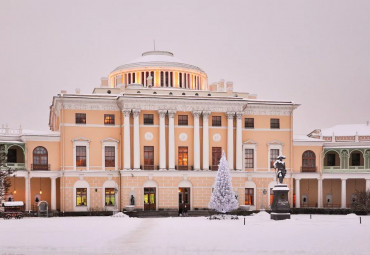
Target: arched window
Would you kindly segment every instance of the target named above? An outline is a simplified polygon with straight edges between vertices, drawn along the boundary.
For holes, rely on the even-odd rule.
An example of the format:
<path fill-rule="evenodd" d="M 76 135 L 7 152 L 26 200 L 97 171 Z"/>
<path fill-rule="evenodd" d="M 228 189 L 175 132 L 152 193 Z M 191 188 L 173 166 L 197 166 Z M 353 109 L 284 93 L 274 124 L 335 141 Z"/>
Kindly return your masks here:
<path fill-rule="evenodd" d="M 36 147 L 33 152 L 33 159 L 32 170 L 49 170 L 48 163 L 48 154 L 47 150 L 43 147 L 39 146 L 40 147 Z"/>
<path fill-rule="evenodd" d="M 308 150 L 304 152 L 302 156 L 302 172 L 316 172 L 316 157 L 314 152 L 309 150 Z"/>

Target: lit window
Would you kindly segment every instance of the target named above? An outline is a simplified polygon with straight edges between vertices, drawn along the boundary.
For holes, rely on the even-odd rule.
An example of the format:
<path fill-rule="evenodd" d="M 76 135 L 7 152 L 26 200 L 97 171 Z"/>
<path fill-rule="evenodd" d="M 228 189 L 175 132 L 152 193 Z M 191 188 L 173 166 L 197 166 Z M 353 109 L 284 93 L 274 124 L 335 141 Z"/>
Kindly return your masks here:
<path fill-rule="evenodd" d="M 180 146 L 182 147 L 178 147 L 178 165 L 179 170 L 188 170 L 188 147 L 184 146 Z"/>
<path fill-rule="evenodd" d="M 76 146 L 76 166 L 79 167 L 86 167 L 86 146 Z"/>
<path fill-rule="evenodd" d="M 86 114 L 84 113 L 76 113 L 75 116 L 75 123 L 78 124 L 86 124 Z"/>
<path fill-rule="evenodd" d="M 115 206 L 115 189 L 113 188 L 105 188 L 105 205 L 108 206 Z"/>
<path fill-rule="evenodd" d="M 77 188 L 76 191 L 76 206 L 87 206 L 87 188 Z"/>
<path fill-rule="evenodd" d="M 104 124 L 107 125 L 114 125 L 115 123 L 115 115 L 113 114 L 104 114 Z"/>
<path fill-rule="evenodd" d="M 245 205 L 254 205 L 254 189 L 252 188 L 245 188 Z"/>

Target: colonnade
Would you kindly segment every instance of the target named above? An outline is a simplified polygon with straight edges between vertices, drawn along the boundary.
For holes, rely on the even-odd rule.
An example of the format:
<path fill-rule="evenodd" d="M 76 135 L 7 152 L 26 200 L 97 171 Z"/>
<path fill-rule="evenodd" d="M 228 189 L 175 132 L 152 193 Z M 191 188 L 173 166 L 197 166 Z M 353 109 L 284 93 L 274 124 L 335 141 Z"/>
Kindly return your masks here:
<path fill-rule="evenodd" d="M 28 175 L 24 177 L 25 179 L 25 209 L 26 211 L 30 211 L 31 209 L 31 179 L 34 178 L 40 178 L 38 177 L 31 177 Z M 56 206 L 56 181 L 57 177 L 40 177 L 43 178 L 50 178 L 51 180 L 51 201 L 50 208 L 52 211 L 57 209 Z"/>
<path fill-rule="evenodd" d="M 123 129 L 124 140 L 123 165 L 125 170 L 140 170 L 140 130 L 139 121 L 140 109 L 123 109 L 124 120 Z M 175 150 L 176 146 L 175 131 L 175 110 L 158 110 L 159 120 L 159 152 L 160 156 L 159 161 L 159 170 L 175 170 Z M 194 161 L 193 170 L 209 170 L 209 121 L 210 111 L 191 111 L 194 119 L 193 134 L 194 139 L 193 148 Z M 227 130 L 227 157 L 229 164 L 229 168 L 233 170 L 242 170 L 242 112 L 226 112 L 228 121 Z M 203 152 L 203 164 L 201 169 L 200 160 L 200 115 L 203 119 Z M 131 147 L 130 143 L 131 139 L 130 126 L 130 117 L 132 113 L 133 119 L 133 156 L 134 161 L 131 165 Z M 168 115 L 168 149 L 166 145 L 166 132 L 165 119 Z M 236 143 L 234 144 L 234 118 L 236 116 Z M 234 150 L 236 153 L 236 164 L 234 168 Z M 167 164 L 167 148 L 168 150 L 168 167 Z"/>
<path fill-rule="evenodd" d="M 348 178 L 340 178 L 341 180 L 341 203 L 340 207 L 342 208 L 346 208 L 347 206 L 346 196 L 347 184 L 347 179 L 350 179 Z M 322 208 L 324 204 L 323 203 L 323 178 L 319 178 L 317 179 L 318 183 L 318 200 L 317 204 L 318 208 Z M 295 190 L 296 200 L 295 202 L 296 208 L 300 208 L 300 197 L 301 199 L 300 190 L 300 181 L 303 179 L 295 177 Z M 366 179 L 366 186 L 365 190 L 369 190 L 370 188 L 370 179 Z"/>

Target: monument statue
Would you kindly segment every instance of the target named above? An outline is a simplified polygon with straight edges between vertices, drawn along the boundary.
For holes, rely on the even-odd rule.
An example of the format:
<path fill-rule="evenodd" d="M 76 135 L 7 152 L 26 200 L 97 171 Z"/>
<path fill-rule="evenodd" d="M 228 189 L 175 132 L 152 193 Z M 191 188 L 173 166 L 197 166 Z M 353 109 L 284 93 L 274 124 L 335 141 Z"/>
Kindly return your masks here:
<path fill-rule="evenodd" d="M 283 179 L 285 178 L 286 172 L 285 162 L 283 161 L 286 157 L 282 155 L 280 155 L 274 163 L 274 168 L 276 172 L 276 177 L 277 181 L 281 184 L 283 183 Z"/>
<path fill-rule="evenodd" d="M 287 184 L 283 184 L 283 181 L 286 175 L 286 170 L 285 163 L 283 160 L 287 157 L 280 155 L 274 163 L 274 167 L 276 172 L 277 183 L 272 190 L 273 194 L 273 200 L 271 206 L 271 219 L 276 220 L 281 220 L 290 219 L 290 213 L 289 194 L 288 196 L 289 189 Z"/>

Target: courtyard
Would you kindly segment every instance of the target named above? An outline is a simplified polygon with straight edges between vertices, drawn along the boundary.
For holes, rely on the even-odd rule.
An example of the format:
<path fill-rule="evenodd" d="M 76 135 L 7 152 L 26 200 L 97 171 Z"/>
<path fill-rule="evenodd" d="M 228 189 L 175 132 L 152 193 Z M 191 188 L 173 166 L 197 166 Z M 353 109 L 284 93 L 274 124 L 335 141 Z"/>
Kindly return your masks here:
<path fill-rule="evenodd" d="M 0 226 L 1 254 L 154 254 L 168 255 L 183 254 L 302 254 L 368 254 L 370 247 L 368 239 L 370 235 L 370 216 L 362 216 L 360 225 L 360 217 L 353 214 L 345 215 L 311 215 L 292 215 L 291 220 L 277 221 L 271 221 L 267 212 L 261 212 L 252 216 L 244 217 L 239 217 L 239 220 L 209 220 L 204 217 L 147 218 L 109 217 L 72 217 L 38 218 L 25 218 L 21 220 L 0 220 Z"/>

